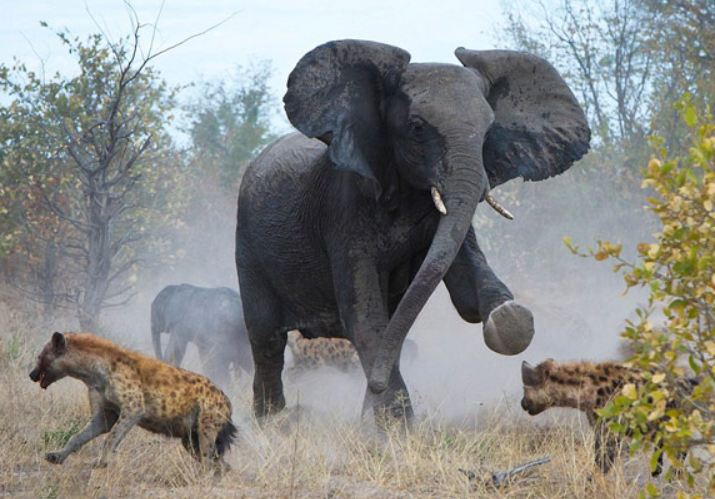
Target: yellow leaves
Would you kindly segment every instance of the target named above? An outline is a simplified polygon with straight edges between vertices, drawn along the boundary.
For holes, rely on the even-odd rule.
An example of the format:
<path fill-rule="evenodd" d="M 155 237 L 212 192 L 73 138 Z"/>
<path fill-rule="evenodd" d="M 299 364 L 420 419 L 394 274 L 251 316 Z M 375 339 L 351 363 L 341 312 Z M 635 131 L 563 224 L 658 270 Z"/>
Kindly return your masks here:
<path fill-rule="evenodd" d="M 658 252 L 660 248 L 660 245 L 656 244 L 650 244 L 647 253 L 647 257 L 651 259 L 656 259 L 658 255 Z"/>
<path fill-rule="evenodd" d="M 713 340 L 708 340 L 704 342 L 704 346 L 706 351 L 710 356 L 714 356 L 715 358 L 715 341 Z"/>
<path fill-rule="evenodd" d="M 631 273 L 624 275 L 624 282 L 625 280 L 627 286 L 629 287 L 633 287 L 637 285 L 640 281 L 640 279 L 635 275 Z"/>
<path fill-rule="evenodd" d="M 597 250 L 593 255 L 597 261 L 601 261 L 606 259 L 610 257 L 619 257 L 622 250 L 622 244 L 615 244 L 608 241 L 599 241 Z"/>
<path fill-rule="evenodd" d="M 637 250 L 639 254 L 643 255 L 647 254 L 651 246 L 650 244 L 642 242 L 637 245 Z"/>
<path fill-rule="evenodd" d="M 637 392 L 635 384 L 631 383 L 629 383 L 624 385 L 621 391 L 622 395 L 623 395 L 630 400 L 636 400 L 637 398 Z"/>
<path fill-rule="evenodd" d="M 701 146 L 704 151 L 708 153 L 715 153 L 715 136 L 707 138 L 704 138 L 701 143 Z"/>
<path fill-rule="evenodd" d="M 608 258 L 608 254 L 602 251 L 599 251 L 595 253 L 594 258 L 598 261 L 602 261 Z"/>
<path fill-rule="evenodd" d="M 674 421 L 671 419 L 663 426 L 664 430 L 670 433 L 673 433 L 679 430 L 678 429 L 677 421 Z"/>
<path fill-rule="evenodd" d="M 664 416 L 666 405 L 666 401 L 661 399 L 656 405 L 655 409 L 648 414 L 647 419 L 650 423 L 661 418 Z"/>
<path fill-rule="evenodd" d="M 647 166 L 647 170 L 649 175 L 652 176 L 656 176 L 659 172 L 662 165 L 662 163 L 659 159 L 655 158 L 652 158 L 649 162 Z"/>
<path fill-rule="evenodd" d="M 658 384 L 662 383 L 665 379 L 665 373 L 661 373 L 658 373 L 652 376 L 651 381 L 656 384 Z"/>

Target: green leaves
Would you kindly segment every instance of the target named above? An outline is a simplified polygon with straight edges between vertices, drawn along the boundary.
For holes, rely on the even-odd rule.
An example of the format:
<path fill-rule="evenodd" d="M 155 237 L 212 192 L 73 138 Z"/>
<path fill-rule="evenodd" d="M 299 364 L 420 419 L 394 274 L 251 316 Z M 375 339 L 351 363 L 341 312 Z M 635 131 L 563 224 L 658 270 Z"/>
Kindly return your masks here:
<path fill-rule="evenodd" d="M 684 121 L 688 127 L 692 128 L 696 126 L 698 117 L 696 107 L 689 102 L 685 107 L 683 113 L 683 117 Z"/>
<path fill-rule="evenodd" d="M 233 194 L 236 190 L 244 168 L 260 149 L 275 138 L 271 131 L 270 120 L 275 108 L 271 98 L 268 83 L 271 72 L 269 64 L 264 62 L 248 69 L 238 68 L 235 78 L 227 82 L 207 83 L 200 87 L 201 94 L 198 99 L 186 108 L 186 113 L 189 123 L 187 129 L 192 141 L 192 160 L 199 175 L 209 175 L 217 177 L 222 185 Z"/>

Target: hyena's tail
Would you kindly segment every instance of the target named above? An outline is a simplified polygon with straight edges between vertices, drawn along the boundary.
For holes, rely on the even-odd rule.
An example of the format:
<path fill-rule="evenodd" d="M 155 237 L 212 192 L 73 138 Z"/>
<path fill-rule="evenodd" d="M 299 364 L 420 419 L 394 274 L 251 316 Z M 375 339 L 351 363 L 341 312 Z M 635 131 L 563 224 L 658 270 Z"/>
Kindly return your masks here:
<path fill-rule="evenodd" d="M 237 435 L 238 431 L 232 421 L 228 420 L 218 432 L 215 443 L 215 449 L 218 456 L 222 456 L 225 452 L 229 450 Z"/>

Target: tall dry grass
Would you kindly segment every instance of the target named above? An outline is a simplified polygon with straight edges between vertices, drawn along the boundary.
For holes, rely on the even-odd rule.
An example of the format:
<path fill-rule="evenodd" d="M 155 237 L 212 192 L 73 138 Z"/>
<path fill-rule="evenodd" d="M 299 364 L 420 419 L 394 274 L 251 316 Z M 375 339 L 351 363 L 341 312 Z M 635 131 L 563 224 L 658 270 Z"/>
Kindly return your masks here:
<path fill-rule="evenodd" d="M 584 420 L 572 414 L 553 414 L 536 421 L 521 414 L 516 400 L 507 400 L 480 411 L 466 422 L 447 421 L 436 415 L 423 414 L 408 433 L 383 434 L 375 430 L 372 420 L 314 404 L 310 409 L 296 403 L 301 384 L 287 382 L 287 392 L 293 406 L 261 428 L 250 415 L 250 380 L 240 379 L 229 390 L 240 435 L 227 460 L 233 469 L 218 478 L 188 456 L 178 441 L 150 434 L 138 428 L 131 431 L 106 469 L 94 469 L 91 464 L 97 459 L 103 437 L 94 440 L 60 466 L 47 463 L 43 454 L 58 447 L 90 417 L 85 387 L 78 381 L 65 379 L 43 391 L 27 377 L 38 349 L 51 333 L 30 325 L 15 308 L 0 309 L 0 495 L 18 497 L 488 497 L 634 497 L 649 477 L 644 459 L 624 455 L 611 473 L 604 477 L 593 465 L 592 434 Z M 551 462 L 519 477 L 507 486 L 496 490 L 487 485 L 490 472 L 507 469 L 542 456 L 551 456 Z M 673 493 L 678 483 L 659 483 L 665 495 Z M 474 471 L 478 478 L 471 482 L 459 468 Z"/>

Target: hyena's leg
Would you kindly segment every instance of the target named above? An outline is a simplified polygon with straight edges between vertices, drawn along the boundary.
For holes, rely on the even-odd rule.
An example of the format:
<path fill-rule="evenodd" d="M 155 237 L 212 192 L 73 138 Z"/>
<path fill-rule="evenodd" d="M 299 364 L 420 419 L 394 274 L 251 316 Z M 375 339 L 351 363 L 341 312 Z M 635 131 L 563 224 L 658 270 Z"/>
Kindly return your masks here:
<path fill-rule="evenodd" d="M 604 474 L 608 473 L 614 462 L 619 444 L 619 440 L 613 433 L 608 430 L 607 425 L 599 421 L 594 427 L 595 435 L 595 457 L 596 463 Z"/>
<path fill-rule="evenodd" d="M 110 452 L 114 452 L 129 430 L 139 422 L 144 415 L 140 412 L 129 413 L 122 411 L 118 418 L 116 423 L 113 427 L 102 450 L 101 456 L 97 464 L 97 467 L 106 467 L 108 462 L 108 456 Z"/>
<path fill-rule="evenodd" d="M 144 415 L 144 404 L 142 392 L 138 389 L 116 394 L 120 401 L 120 413 L 116 422 L 112 428 L 102 450 L 101 456 L 96 467 L 104 467 L 107 465 L 109 452 L 113 453 L 126 435 L 128 431 L 140 421 Z"/>
<path fill-rule="evenodd" d="M 221 429 L 226 423 L 226 418 L 221 416 L 222 411 L 217 407 L 208 406 L 200 409 L 197 420 L 197 424 L 199 449 L 199 454 L 194 456 L 200 461 L 212 463 L 216 466 L 216 473 L 222 473 L 229 470 L 230 466 L 224 461 L 224 457 L 218 454 L 216 446 L 216 440 Z"/>
<path fill-rule="evenodd" d="M 55 464 L 61 464 L 71 453 L 75 452 L 88 442 L 100 435 L 109 431 L 115 423 L 118 417 L 116 413 L 103 407 L 101 403 L 102 396 L 97 392 L 91 389 L 90 394 L 90 404 L 92 408 L 93 414 L 91 419 L 79 433 L 73 436 L 62 450 L 47 453 L 45 457 L 48 462 Z"/>
<path fill-rule="evenodd" d="M 218 458 L 216 451 L 215 444 L 219 429 L 216 421 L 218 419 L 213 416 L 208 415 L 202 410 L 199 415 L 198 424 L 198 437 L 200 454 L 196 457 L 200 460 L 214 460 Z"/>

